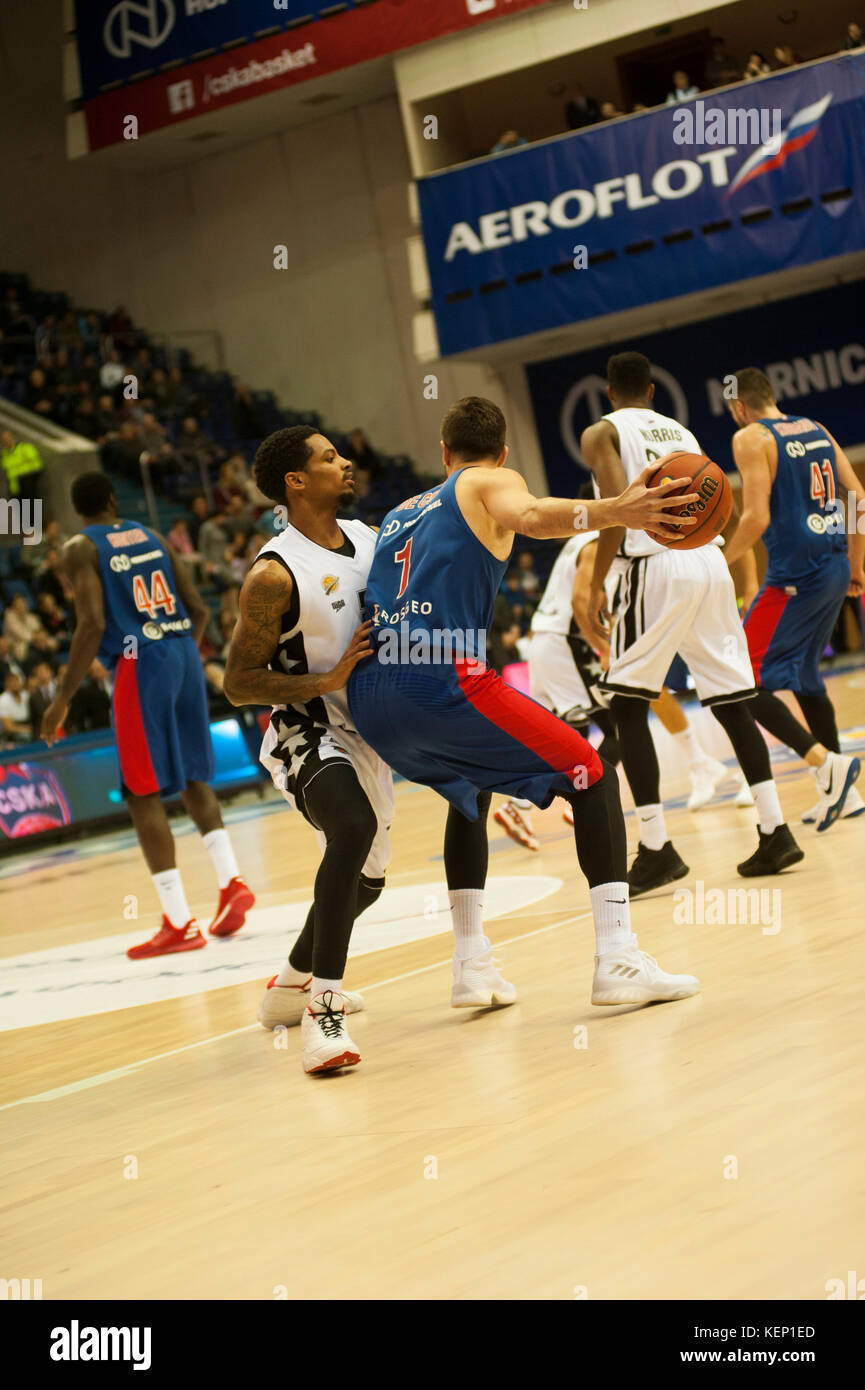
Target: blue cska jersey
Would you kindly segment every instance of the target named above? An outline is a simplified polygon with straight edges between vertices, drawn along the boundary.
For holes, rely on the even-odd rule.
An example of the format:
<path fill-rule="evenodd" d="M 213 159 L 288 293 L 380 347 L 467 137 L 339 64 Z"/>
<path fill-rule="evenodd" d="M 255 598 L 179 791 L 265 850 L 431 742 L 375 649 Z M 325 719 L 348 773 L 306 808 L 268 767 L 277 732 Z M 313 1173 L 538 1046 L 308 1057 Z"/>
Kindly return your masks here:
<path fill-rule="evenodd" d="M 407 500 L 387 514 L 380 529 L 365 592 L 367 616 L 373 619 L 379 646 L 389 630 L 398 638 L 388 659 L 397 665 L 412 664 L 411 643 L 429 633 L 448 667 L 450 659 L 483 659 L 488 628 L 496 595 L 509 561 L 496 559 L 473 533 L 462 515 L 454 492 L 459 471 L 437 487 Z M 452 644 L 447 634 L 455 634 Z"/>
<path fill-rule="evenodd" d="M 781 588 L 820 581 L 821 571 L 831 557 L 848 549 L 844 518 L 838 502 L 839 489 L 833 444 L 821 424 L 804 417 L 787 416 L 782 418 L 765 418 L 760 421 L 774 436 L 777 448 L 777 466 L 770 499 L 770 523 L 762 538 L 769 554 L 765 584 Z"/>
<path fill-rule="evenodd" d="M 109 669 L 113 669 L 122 655 L 130 652 L 130 638 L 134 638 L 139 647 L 169 638 L 191 636 L 192 623 L 177 592 L 172 560 L 161 540 L 154 532 L 139 523 L 120 520 L 112 525 L 90 524 L 82 532 L 97 548 L 106 622 L 98 659 Z"/>

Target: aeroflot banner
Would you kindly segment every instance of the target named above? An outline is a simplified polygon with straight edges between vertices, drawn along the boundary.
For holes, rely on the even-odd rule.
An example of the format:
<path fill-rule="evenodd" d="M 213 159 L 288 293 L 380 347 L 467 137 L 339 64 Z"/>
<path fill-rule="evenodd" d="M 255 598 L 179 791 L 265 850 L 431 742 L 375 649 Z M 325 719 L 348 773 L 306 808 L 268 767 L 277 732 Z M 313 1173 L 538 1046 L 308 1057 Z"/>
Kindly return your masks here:
<path fill-rule="evenodd" d="M 855 55 L 825 61 L 728 91 L 493 157 L 419 181 L 421 215 L 440 344 L 444 355 L 861 249 L 865 244 L 865 56 Z"/>
<path fill-rule="evenodd" d="M 122 117 L 136 115 L 141 133 L 223 106 L 343 68 L 510 14 L 548 4 L 552 0 L 75 0 L 76 30 L 82 85 L 92 149 L 123 139 Z"/>
<path fill-rule="evenodd" d="M 754 308 L 672 330 L 534 364 L 525 368 L 551 494 L 573 496 L 583 463 L 579 442 L 583 430 L 611 408 L 605 394 L 605 365 L 610 354 L 628 349 L 643 352 L 652 361 L 656 409 L 679 420 L 695 433 L 703 449 L 725 469 L 732 469 L 731 439 L 734 428 L 724 397 L 723 377 L 745 366 L 756 366 L 768 375 L 782 411 L 819 419 L 843 447 L 865 443 L 865 281 Z"/>

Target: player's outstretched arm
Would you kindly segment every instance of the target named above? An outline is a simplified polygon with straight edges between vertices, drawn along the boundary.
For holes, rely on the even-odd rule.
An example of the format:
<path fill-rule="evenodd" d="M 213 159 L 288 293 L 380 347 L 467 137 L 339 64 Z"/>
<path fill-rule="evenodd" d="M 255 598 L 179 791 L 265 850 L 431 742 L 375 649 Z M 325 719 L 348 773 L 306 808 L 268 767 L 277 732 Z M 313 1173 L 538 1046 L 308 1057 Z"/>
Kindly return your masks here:
<path fill-rule="evenodd" d="M 236 706 L 252 704 L 264 706 L 306 702 L 343 686 L 357 662 L 372 651 L 368 638 L 371 625 L 366 624 L 358 630 L 337 665 L 328 672 L 294 676 L 271 670 L 270 665 L 277 652 L 284 614 L 289 610 L 293 589 L 292 576 L 277 560 L 267 560 L 255 565 L 246 576 L 240 594 L 240 616 L 231 643 L 225 671 L 223 691 L 229 701 Z"/>
<path fill-rule="evenodd" d="M 742 479 L 742 494 L 743 510 L 733 534 L 728 538 L 725 532 L 724 554 L 728 565 L 732 565 L 750 550 L 767 529 L 771 518 L 770 501 L 772 485 L 772 477 L 767 447 L 775 448 L 774 436 L 765 426 L 755 422 L 739 430 L 733 437 L 733 451 L 734 461 Z"/>
<path fill-rule="evenodd" d="M 86 536 L 78 535 L 67 541 L 61 553 L 62 569 L 72 588 L 76 620 L 68 661 L 55 698 L 44 711 L 39 734 L 50 746 L 55 741 L 58 730 L 64 722 L 70 701 L 87 675 L 91 665 L 98 654 L 105 628 L 104 600 L 101 581 L 96 566 L 96 548 Z"/>
<path fill-rule="evenodd" d="M 540 539 L 565 539 L 576 533 L 619 526 L 635 529 L 649 529 L 666 539 L 678 538 L 682 530 L 695 524 L 694 520 L 670 516 L 669 512 L 699 498 L 697 494 L 676 495 L 673 499 L 667 495 L 673 488 L 681 487 L 681 480 L 667 482 L 653 489 L 647 486 L 653 470 L 647 469 L 618 496 L 596 500 L 586 500 L 535 497 L 529 492 L 524 479 L 513 470 L 501 468 L 496 470 L 478 470 L 478 493 L 486 510 L 501 529 Z"/>

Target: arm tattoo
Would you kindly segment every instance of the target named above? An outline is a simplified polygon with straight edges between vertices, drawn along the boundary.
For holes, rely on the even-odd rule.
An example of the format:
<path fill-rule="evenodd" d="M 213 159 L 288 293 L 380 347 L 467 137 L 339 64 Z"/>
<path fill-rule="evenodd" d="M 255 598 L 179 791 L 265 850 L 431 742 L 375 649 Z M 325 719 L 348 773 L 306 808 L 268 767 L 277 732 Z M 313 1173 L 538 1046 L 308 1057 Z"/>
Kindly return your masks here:
<path fill-rule="evenodd" d="M 254 568 L 245 578 L 240 597 L 240 618 L 232 638 L 225 672 L 224 691 L 233 704 L 277 705 L 308 701 L 321 694 L 322 673 L 294 676 L 269 669 L 278 649 L 283 614 L 288 610 L 292 593 L 292 578 L 275 562 L 267 562 Z"/>

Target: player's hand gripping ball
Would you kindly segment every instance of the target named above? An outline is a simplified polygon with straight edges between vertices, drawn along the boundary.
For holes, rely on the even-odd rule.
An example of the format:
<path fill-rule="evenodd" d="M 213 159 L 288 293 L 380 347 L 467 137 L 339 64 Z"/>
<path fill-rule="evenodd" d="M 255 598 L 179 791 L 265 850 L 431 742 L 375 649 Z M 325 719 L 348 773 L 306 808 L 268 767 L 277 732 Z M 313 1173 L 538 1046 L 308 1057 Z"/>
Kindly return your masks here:
<path fill-rule="evenodd" d="M 652 487 L 669 480 L 683 479 L 680 491 L 684 493 L 699 493 L 698 500 L 683 506 L 679 512 L 671 510 L 669 516 L 695 517 L 697 524 L 687 529 L 676 540 L 665 540 L 649 530 L 650 537 L 667 548 L 684 550 L 701 547 L 709 542 L 725 528 L 731 514 L 733 503 L 732 490 L 728 479 L 722 469 L 705 455 L 676 451 L 660 459 L 651 480 Z"/>

